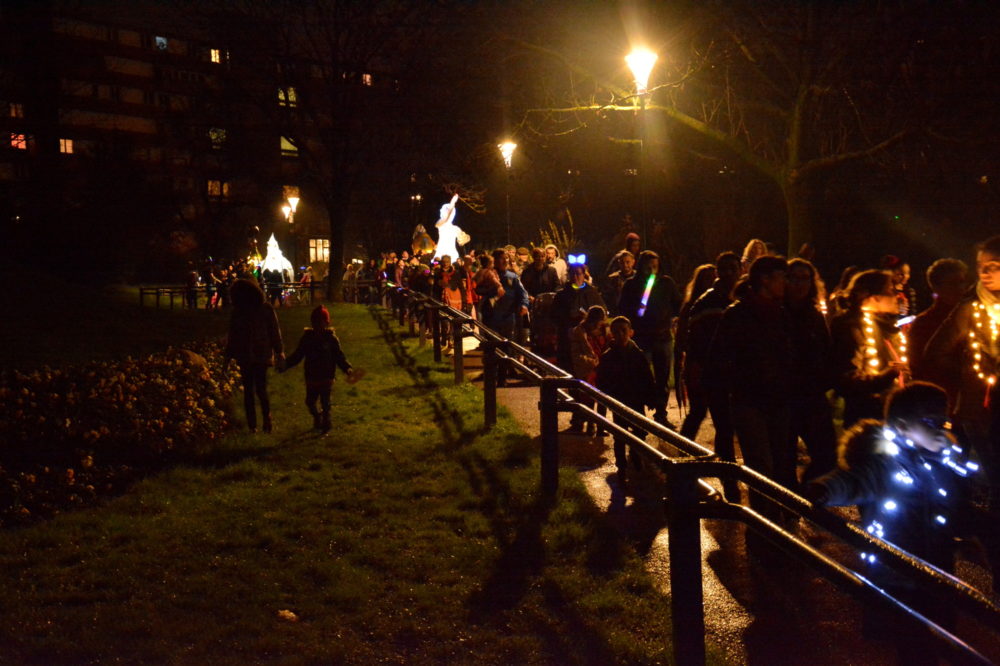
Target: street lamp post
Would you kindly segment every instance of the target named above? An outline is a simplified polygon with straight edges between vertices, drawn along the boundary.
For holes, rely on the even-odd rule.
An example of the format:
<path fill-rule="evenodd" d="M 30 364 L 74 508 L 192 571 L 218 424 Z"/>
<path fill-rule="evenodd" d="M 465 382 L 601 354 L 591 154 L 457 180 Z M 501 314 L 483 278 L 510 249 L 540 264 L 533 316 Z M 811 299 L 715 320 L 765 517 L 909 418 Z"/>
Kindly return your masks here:
<path fill-rule="evenodd" d="M 294 231 L 294 215 L 300 200 L 299 196 L 288 196 L 286 199 L 288 203 L 282 206 L 282 211 L 289 226 L 289 230 L 292 243 L 292 281 L 295 281 L 295 274 L 297 263 L 297 243 Z"/>
<path fill-rule="evenodd" d="M 649 77 L 658 58 L 657 54 L 645 48 L 640 47 L 635 49 L 624 58 L 632 73 L 636 88 L 636 96 L 639 102 L 639 141 L 640 145 L 639 184 L 641 224 L 643 241 L 648 247 L 649 241 L 647 234 L 647 210 L 645 186 L 646 158 L 646 127 L 645 111 Z"/>
<path fill-rule="evenodd" d="M 517 144 L 510 141 L 507 141 L 498 145 L 505 164 L 507 174 L 506 195 L 506 216 L 507 244 L 511 245 L 511 229 L 510 206 L 511 173 L 512 157 Z"/>

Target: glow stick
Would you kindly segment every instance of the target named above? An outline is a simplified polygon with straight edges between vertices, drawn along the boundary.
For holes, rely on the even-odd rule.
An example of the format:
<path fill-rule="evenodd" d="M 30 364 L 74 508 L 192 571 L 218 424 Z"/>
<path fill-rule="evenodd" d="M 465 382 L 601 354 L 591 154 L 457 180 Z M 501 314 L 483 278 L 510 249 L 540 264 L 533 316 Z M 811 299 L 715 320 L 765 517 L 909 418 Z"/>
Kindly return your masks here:
<path fill-rule="evenodd" d="M 650 274 L 647 280 L 639 309 L 638 310 L 638 317 L 643 317 L 646 310 L 651 291 L 655 281 L 655 274 Z"/>

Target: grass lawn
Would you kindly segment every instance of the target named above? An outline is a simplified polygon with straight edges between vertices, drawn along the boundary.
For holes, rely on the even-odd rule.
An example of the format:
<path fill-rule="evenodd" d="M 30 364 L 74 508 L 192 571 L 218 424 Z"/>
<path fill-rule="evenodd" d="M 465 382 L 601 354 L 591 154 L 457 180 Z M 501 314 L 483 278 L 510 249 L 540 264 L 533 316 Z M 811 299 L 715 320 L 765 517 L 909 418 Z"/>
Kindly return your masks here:
<path fill-rule="evenodd" d="M 450 365 L 439 365 L 394 323 L 362 306 L 334 305 L 332 316 L 349 359 L 368 373 L 358 385 L 335 384 L 332 432 L 325 437 L 311 433 L 300 367 L 271 379 L 276 429 L 274 435 L 233 434 L 202 464 L 180 466 L 141 481 L 122 497 L 27 528 L 4 532 L 0 546 L 0 663 L 162 663 L 207 664 L 280 663 L 655 663 L 668 661 L 669 609 L 629 545 L 605 523 L 571 468 L 562 471 L 560 501 L 550 510 L 538 503 L 538 447 L 503 413 L 495 430 L 482 431 L 482 394 L 474 385 L 453 386 Z M 293 348 L 310 309 L 281 311 L 288 352 Z M 174 313 L 182 325 L 162 332 L 184 336 L 192 327 L 185 313 Z M 216 328 L 210 316 L 197 319 L 209 333 Z"/>

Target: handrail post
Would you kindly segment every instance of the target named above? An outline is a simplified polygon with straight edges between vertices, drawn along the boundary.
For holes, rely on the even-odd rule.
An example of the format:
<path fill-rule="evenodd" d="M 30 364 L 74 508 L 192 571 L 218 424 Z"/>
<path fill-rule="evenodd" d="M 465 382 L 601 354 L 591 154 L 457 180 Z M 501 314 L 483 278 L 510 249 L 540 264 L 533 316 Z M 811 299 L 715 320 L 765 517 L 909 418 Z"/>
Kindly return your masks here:
<path fill-rule="evenodd" d="M 492 339 L 483 342 L 484 351 L 483 355 L 484 369 L 483 375 L 484 379 L 484 424 L 487 429 L 492 428 L 497 422 L 497 388 L 498 366 L 497 345 Z"/>
<path fill-rule="evenodd" d="M 676 462 L 666 467 L 668 545 L 670 568 L 670 583 L 674 660 L 676 664 L 700 666 L 705 663 L 705 633 L 702 580 L 700 519 L 697 508 L 698 501 L 697 476 L 691 473 L 683 462 Z"/>
<path fill-rule="evenodd" d="M 464 382 L 464 323 L 462 319 L 454 319 L 452 326 L 452 330 L 454 382 L 457 386 Z"/>
<path fill-rule="evenodd" d="M 548 379 L 543 379 L 541 383 L 539 408 L 540 412 L 541 446 L 541 486 L 543 496 L 548 499 L 554 499 L 558 490 L 558 387 L 555 381 Z"/>
<path fill-rule="evenodd" d="M 430 316 L 428 304 L 423 300 L 418 304 L 421 310 L 418 319 L 418 336 L 419 334 L 418 346 L 422 348 L 426 345 L 426 339 L 429 326 L 429 320 Z"/>
<path fill-rule="evenodd" d="M 439 310 L 436 304 L 431 304 L 428 310 L 429 325 L 432 338 L 433 357 L 436 364 L 442 362 L 441 335 L 441 318 Z"/>

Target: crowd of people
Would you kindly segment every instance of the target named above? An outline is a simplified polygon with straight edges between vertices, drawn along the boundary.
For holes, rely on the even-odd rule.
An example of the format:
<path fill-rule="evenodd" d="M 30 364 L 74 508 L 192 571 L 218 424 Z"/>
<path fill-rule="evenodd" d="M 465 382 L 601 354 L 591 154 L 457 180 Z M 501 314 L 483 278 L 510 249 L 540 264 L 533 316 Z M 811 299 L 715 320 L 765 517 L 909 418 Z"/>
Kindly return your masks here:
<path fill-rule="evenodd" d="M 238 279 L 252 280 L 264 291 L 269 302 L 275 306 L 284 305 L 291 291 L 288 287 L 288 283 L 294 281 L 302 289 L 308 290 L 313 280 L 313 270 L 311 266 L 305 268 L 294 280 L 291 275 L 275 269 L 266 269 L 260 264 L 247 259 L 239 259 L 231 263 L 206 262 L 200 269 L 193 267 L 188 271 L 185 280 L 185 303 L 189 309 L 199 309 L 199 295 L 203 288 L 206 297 L 203 308 L 211 310 L 228 308 L 231 304 L 230 290 Z"/>
<path fill-rule="evenodd" d="M 994 531 L 1000 517 L 1000 400 L 995 400 L 1000 342 L 1000 235 L 976 246 L 974 272 L 959 258 L 938 258 L 925 273 L 934 302 L 919 308 L 906 260 L 886 255 L 876 268 L 845 268 L 836 287 L 829 293 L 806 248 L 790 260 L 772 253 L 763 241 L 752 239 L 741 252 L 721 252 L 712 263 L 698 266 L 682 288 L 663 270 L 665 262 L 631 233 L 602 273 L 591 274 L 585 255 L 563 255 L 556 246 L 499 248 L 491 252 L 430 260 L 430 252 L 388 252 L 350 272 L 353 279 L 407 287 L 471 315 L 505 337 L 527 344 L 574 375 L 692 440 L 709 414 L 714 426 L 714 449 L 720 459 L 735 462 L 737 442 L 744 464 L 820 504 L 858 504 L 870 533 L 905 547 L 948 571 L 954 564 L 953 536 L 973 530 L 990 556 L 998 551 Z M 249 423 L 254 428 L 253 395 L 261 398 L 265 430 L 271 428 L 259 359 L 243 370 Z M 256 310 L 259 354 L 283 362 L 271 315 Z M 319 427 L 329 428 L 328 383 L 310 392 L 309 404 Z M 778 506 L 751 492 L 750 505 L 778 523 L 789 521 Z M 627 484 L 631 462 L 620 435 L 614 445 L 619 482 Z M 324 368 L 351 368 L 325 335 L 312 342 L 327 341 Z M 603 434 L 576 415 L 568 426 L 572 433 Z M 671 388 L 684 419 L 671 424 L 667 409 Z M 268 288 L 249 277 L 238 282 L 255 285 L 254 309 Z M 233 330 L 248 328 L 245 309 L 236 306 Z M 728 481 L 722 488 L 727 499 L 739 500 L 739 487 Z M 313 328 L 322 332 L 326 325 L 319 314 Z M 507 380 L 501 363 L 500 385 Z"/>
<path fill-rule="evenodd" d="M 920 308 L 907 261 L 890 255 L 871 268 L 849 266 L 829 293 L 806 247 L 792 260 L 773 254 L 761 239 L 750 240 L 741 253 L 723 251 L 713 263 L 697 267 L 683 288 L 663 272 L 661 258 L 630 233 L 603 273 L 592 275 L 584 257 L 563 257 L 556 246 L 508 248 L 425 264 L 418 256 L 386 254 L 381 263 L 384 279 L 428 294 L 477 317 L 498 332 L 553 358 L 567 371 L 692 439 L 709 413 L 713 419 L 715 452 L 721 459 L 735 461 L 737 441 L 745 464 L 791 489 L 808 494 L 819 502 L 855 503 L 883 509 L 867 526 L 948 570 L 951 559 L 913 545 L 927 531 L 952 535 L 969 520 L 954 520 L 950 507 L 967 498 L 982 511 L 977 526 L 996 524 L 1000 514 L 1000 447 L 995 392 L 1000 354 L 1000 235 L 976 246 L 974 273 L 958 258 L 940 258 L 928 268 L 925 279 L 934 301 Z M 908 490 L 925 511 L 885 510 L 884 503 L 900 507 L 895 477 L 851 485 L 859 469 L 899 470 L 891 465 L 879 467 L 887 452 L 902 449 L 941 474 L 959 475 L 964 491 L 956 498 L 946 482 L 916 479 Z M 780 522 L 782 512 L 761 497 L 750 496 L 752 506 Z M 676 426 L 667 420 L 667 406 L 671 387 L 684 416 Z M 619 479 L 629 477 L 624 444 L 615 445 Z M 906 417 L 886 416 L 889 404 L 897 404 Z M 582 433 L 588 425 L 574 417 L 569 430 Z M 724 495 L 735 500 L 740 489 L 727 482 Z M 892 446 L 869 446 L 874 432 Z M 994 537 L 989 531 L 980 537 L 989 551 Z M 920 405 L 926 414 L 914 417 L 912 404 Z"/>

